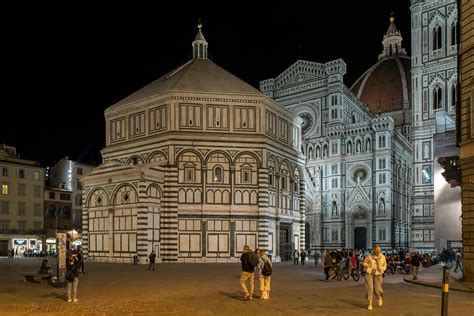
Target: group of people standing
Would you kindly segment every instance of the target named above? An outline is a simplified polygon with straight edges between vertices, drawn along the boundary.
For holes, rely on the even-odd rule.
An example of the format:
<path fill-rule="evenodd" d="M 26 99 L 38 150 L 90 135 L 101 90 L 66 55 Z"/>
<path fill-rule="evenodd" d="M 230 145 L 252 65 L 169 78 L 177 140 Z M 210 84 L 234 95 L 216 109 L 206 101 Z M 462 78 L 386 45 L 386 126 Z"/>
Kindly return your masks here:
<path fill-rule="evenodd" d="M 260 285 L 261 299 L 266 300 L 270 298 L 270 294 L 271 286 L 270 288 L 272 265 L 270 258 L 268 256 L 266 251 L 257 249 L 253 252 L 249 245 L 245 245 L 243 248 L 243 253 L 240 259 L 242 266 L 242 271 L 240 279 L 241 286 L 244 293 L 244 300 L 253 300 L 254 287 L 255 269 L 257 268 Z M 247 283 L 249 283 L 249 287 L 247 287 Z"/>
<path fill-rule="evenodd" d="M 294 265 L 299 265 L 299 261 L 303 267 L 305 265 L 306 257 L 307 257 L 306 253 L 304 249 L 301 249 L 301 251 L 298 251 L 298 249 L 295 249 L 293 253 Z"/>

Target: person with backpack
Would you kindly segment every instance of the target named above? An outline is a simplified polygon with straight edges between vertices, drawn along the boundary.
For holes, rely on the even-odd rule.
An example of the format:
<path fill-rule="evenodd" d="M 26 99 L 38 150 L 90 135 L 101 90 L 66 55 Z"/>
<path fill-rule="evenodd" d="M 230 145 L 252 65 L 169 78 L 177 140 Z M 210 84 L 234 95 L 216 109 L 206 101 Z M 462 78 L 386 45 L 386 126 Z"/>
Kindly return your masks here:
<path fill-rule="evenodd" d="M 271 288 L 270 288 L 272 269 L 272 263 L 265 250 L 260 250 L 259 253 L 259 265 L 258 263 L 259 276 L 261 296 L 261 299 L 266 300 L 270 298 L 270 292 Z"/>
<path fill-rule="evenodd" d="M 77 302 L 77 294 L 79 279 L 79 269 L 80 267 L 78 257 L 78 252 L 74 250 L 74 251 L 69 250 L 67 254 L 66 262 L 66 266 L 67 294 L 67 302 Z"/>
<path fill-rule="evenodd" d="M 243 252 L 240 259 L 242 267 L 242 271 L 240 279 L 241 287 L 244 293 L 244 300 L 250 300 L 253 298 L 254 286 L 254 276 L 255 268 L 258 264 L 258 256 L 252 252 L 250 246 L 246 245 L 243 248 Z M 247 282 L 249 282 L 249 288 L 247 288 Z"/>

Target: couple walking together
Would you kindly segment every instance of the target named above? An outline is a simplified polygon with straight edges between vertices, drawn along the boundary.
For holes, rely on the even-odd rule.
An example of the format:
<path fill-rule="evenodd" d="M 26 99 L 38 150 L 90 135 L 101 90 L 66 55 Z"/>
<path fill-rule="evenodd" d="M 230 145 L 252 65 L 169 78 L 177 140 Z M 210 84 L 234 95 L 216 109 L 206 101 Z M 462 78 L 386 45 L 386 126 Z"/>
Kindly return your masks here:
<path fill-rule="evenodd" d="M 242 289 L 244 293 L 244 300 L 251 300 L 253 297 L 254 287 L 255 267 L 258 267 L 258 275 L 260 283 L 261 299 L 270 299 L 270 288 L 272 264 L 265 250 L 256 250 L 254 254 L 248 245 L 243 246 L 243 253 L 240 259 L 242 266 L 242 271 L 240 280 Z M 250 283 L 248 288 L 246 282 Z"/>

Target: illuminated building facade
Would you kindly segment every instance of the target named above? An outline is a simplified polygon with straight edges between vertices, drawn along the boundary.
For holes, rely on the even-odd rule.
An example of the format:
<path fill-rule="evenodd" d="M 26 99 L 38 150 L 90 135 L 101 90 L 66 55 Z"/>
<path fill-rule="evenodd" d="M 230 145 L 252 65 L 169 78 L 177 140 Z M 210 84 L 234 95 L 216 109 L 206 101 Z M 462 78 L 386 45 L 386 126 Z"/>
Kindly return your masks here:
<path fill-rule="evenodd" d="M 311 232 L 307 238 L 306 246 L 312 250 L 341 248 L 360 249 L 370 248 L 375 243 L 385 248 L 409 247 L 409 213 L 411 202 L 412 165 L 413 161 L 410 134 L 411 116 L 409 75 L 410 61 L 401 45 L 402 37 L 392 20 L 383 41 L 384 48 L 377 63 L 365 72 L 350 89 L 343 84 L 343 77 L 346 72 L 346 64 L 341 60 L 334 60 L 323 64 L 299 60 L 278 76 L 261 82 L 260 89 L 279 103 L 302 118 L 303 146 L 306 157 L 306 207 L 307 231 Z"/>
<path fill-rule="evenodd" d="M 43 227 L 43 203 L 44 181 L 44 168 L 40 167 L 36 161 L 21 158 L 17 152 L 15 147 L 0 144 L 0 183 L 1 187 L 0 196 L 0 256 L 7 256 L 7 249 L 14 249 L 15 256 L 23 256 L 24 253 L 33 252 L 37 253 L 43 249 L 42 241 Z"/>
<path fill-rule="evenodd" d="M 102 262 L 131 262 L 136 254 L 140 263 L 145 263 L 151 250 L 156 250 L 158 262 L 234 262 L 239 260 L 244 245 L 266 249 L 277 260 L 290 258 L 293 248 L 304 248 L 305 236 L 304 187 L 304 157 L 301 151 L 301 119 L 272 100 L 256 89 L 227 72 L 207 58 L 208 44 L 200 29 L 193 43 L 193 59 L 105 110 L 106 128 L 106 147 L 102 150 L 103 162 L 84 178 L 83 245 L 89 259 Z"/>
<path fill-rule="evenodd" d="M 455 123 L 456 106 L 458 98 L 458 13 L 457 2 L 453 0 L 411 0 L 412 22 L 412 61 L 411 78 L 412 82 L 414 169 L 412 224 L 411 228 L 412 248 L 429 250 L 460 247 L 461 233 L 460 214 L 461 216 L 460 188 L 451 189 L 442 176 L 443 167 L 437 162 L 440 157 L 459 156 L 459 150 L 456 146 Z"/>

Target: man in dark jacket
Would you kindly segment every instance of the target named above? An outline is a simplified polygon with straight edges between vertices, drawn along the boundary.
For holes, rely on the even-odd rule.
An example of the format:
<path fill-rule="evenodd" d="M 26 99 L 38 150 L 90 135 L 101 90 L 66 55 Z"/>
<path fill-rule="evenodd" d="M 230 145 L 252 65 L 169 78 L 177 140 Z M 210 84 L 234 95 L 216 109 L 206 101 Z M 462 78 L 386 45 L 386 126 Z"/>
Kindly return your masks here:
<path fill-rule="evenodd" d="M 415 252 L 411 260 L 412 268 L 412 272 L 413 280 L 417 280 L 417 274 L 420 266 L 421 260 L 420 256 L 419 256 L 418 252 Z"/>
<path fill-rule="evenodd" d="M 243 253 L 240 259 L 242 266 L 242 271 L 240 280 L 242 289 L 244 292 L 244 300 L 251 300 L 253 296 L 254 288 L 254 275 L 255 267 L 253 258 L 254 254 L 253 254 L 251 249 L 247 244 L 243 248 Z M 248 280 L 250 283 L 250 289 L 248 289 L 246 284 Z M 257 262 L 258 265 L 258 259 Z"/>

